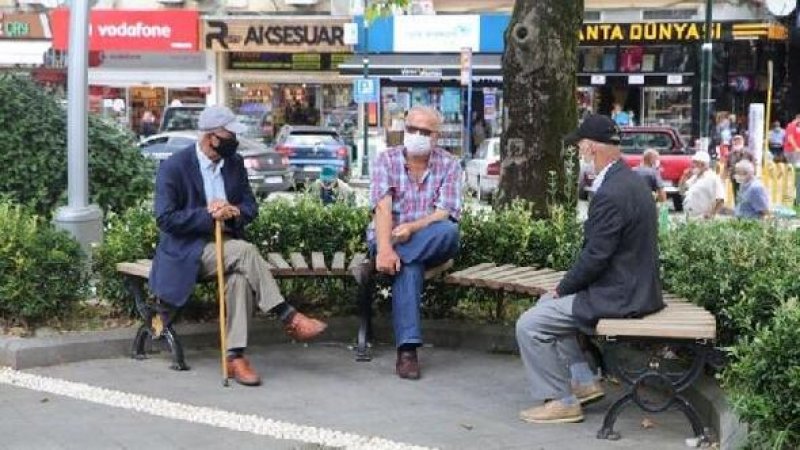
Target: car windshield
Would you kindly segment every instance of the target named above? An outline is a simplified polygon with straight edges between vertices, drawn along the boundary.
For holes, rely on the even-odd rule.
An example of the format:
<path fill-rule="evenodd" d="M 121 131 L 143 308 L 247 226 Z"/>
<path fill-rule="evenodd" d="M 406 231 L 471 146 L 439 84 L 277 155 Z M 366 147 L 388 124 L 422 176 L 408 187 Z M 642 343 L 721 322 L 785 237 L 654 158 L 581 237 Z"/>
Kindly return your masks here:
<path fill-rule="evenodd" d="M 642 154 L 646 150 L 651 148 L 656 150 L 661 154 L 675 154 L 681 152 L 681 148 L 674 146 L 673 141 L 669 134 L 664 132 L 637 132 L 623 133 L 621 141 L 621 146 L 623 153 L 630 154 Z"/>
<path fill-rule="evenodd" d="M 319 132 L 309 133 L 301 133 L 293 132 L 287 137 L 286 144 L 302 146 L 327 145 L 338 145 L 339 143 L 337 134 L 331 133 L 323 133 Z"/>
<path fill-rule="evenodd" d="M 202 111 L 200 108 L 189 108 L 171 107 L 166 109 L 163 123 L 165 128 L 161 131 L 171 131 L 196 130 L 199 116 Z"/>

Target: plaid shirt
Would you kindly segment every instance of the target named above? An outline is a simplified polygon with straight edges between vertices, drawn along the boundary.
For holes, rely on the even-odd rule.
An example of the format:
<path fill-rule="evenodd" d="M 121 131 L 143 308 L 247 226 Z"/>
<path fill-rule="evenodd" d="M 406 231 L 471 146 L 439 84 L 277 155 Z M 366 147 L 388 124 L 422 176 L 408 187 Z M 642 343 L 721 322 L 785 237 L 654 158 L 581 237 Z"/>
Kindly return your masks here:
<path fill-rule="evenodd" d="M 385 151 L 379 155 L 371 169 L 370 203 L 373 210 L 386 195 L 392 195 L 392 204 L 393 226 L 415 221 L 427 216 L 438 210 L 446 210 L 453 221 L 460 220 L 462 201 L 461 168 L 459 162 L 443 149 L 435 148 L 431 152 L 428 168 L 419 184 L 410 178 L 406 165 L 404 148 L 400 146 Z M 375 241 L 374 220 L 368 231 L 368 241 Z"/>

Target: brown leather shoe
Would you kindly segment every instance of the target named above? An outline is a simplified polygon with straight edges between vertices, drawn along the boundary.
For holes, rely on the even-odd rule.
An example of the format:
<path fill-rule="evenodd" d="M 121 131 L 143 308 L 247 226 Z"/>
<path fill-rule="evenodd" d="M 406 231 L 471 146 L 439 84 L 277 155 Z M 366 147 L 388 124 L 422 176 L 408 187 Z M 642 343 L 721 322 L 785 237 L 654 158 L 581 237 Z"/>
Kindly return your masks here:
<path fill-rule="evenodd" d="M 405 379 L 416 380 L 420 379 L 421 375 L 420 365 L 418 361 L 416 349 L 411 350 L 398 350 L 397 355 L 396 368 L 396 372 L 399 377 Z"/>
<path fill-rule="evenodd" d="M 318 320 L 310 318 L 299 312 L 296 312 L 288 323 L 284 327 L 286 334 L 290 337 L 298 341 L 306 341 L 312 339 L 322 333 L 327 328 L 326 324 Z"/>
<path fill-rule="evenodd" d="M 233 379 L 240 384 L 247 386 L 257 386 L 261 384 L 261 378 L 250 365 L 248 360 L 244 357 L 239 357 L 233 358 L 229 357 L 227 361 L 228 377 Z"/>

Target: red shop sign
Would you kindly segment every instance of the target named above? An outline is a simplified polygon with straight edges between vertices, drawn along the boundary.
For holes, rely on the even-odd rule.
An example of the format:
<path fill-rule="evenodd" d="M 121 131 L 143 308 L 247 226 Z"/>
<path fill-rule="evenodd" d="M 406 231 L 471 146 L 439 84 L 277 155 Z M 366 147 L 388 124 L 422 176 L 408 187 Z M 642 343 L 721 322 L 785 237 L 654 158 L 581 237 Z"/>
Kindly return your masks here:
<path fill-rule="evenodd" d="M 143 51 L 158 52 L 197 51 L 198 45 L 199 15 L 197 11 L 187 10 L 92 10 L 90 14 L 89 46 L 91 51 Z M 69 10 L 64 7 L 51 11 L 51 23 L 53 34 L 53 47 L 59 50 L 68 50 Z"/>

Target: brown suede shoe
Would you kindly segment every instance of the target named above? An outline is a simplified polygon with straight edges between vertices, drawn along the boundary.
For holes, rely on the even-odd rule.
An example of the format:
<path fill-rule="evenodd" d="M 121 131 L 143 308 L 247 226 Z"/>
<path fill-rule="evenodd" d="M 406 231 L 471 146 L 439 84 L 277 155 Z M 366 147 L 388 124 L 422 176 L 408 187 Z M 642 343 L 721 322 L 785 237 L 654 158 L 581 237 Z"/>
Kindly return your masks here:
<path fill-rule="evenodd" d="M 227 361 L 228 377 L 233 379 L 240 384 L 247 386 L 257 386 L 261 384 L 261 378 L 250 365 L 248 360 L 244 357 L 239 357 L 233 358 L 229 357 Z"/>
<path fill-rule="evenodd" d="M 326 324 L 318 320 L 310 318 L 299 312 L 296 312 L 288 323 L 284 325 L 284 330 L 289 337 L 298 341 L 306 341 L 312 339 L 322 333 L 327 328 Z"/>
<path fill-rule="evenodd" d="M 397 355 L 396 368 L 396 372 L 399 377 L 405 379 L 416 380 L 420 379 L 421 375 L 420 365 L 418 361 L 416 349 L 411 350 L 398 350 Z"/>

